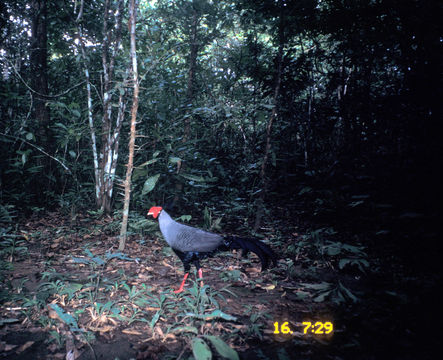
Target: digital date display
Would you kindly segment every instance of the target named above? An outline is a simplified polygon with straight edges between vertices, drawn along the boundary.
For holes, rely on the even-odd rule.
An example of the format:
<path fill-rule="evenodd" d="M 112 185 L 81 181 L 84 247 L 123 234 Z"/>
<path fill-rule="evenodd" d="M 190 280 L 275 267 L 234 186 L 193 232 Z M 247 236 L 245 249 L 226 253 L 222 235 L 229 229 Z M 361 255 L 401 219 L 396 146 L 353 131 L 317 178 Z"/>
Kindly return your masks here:
<path fill-rule="evenodd" d="M 314 323 L 312 322 L 306 321 L 302 322 L 303 330 L 303 334 L 306 335 L 311 334 L 316 335 L 320 335 L 331 334 L 334 330 L 333 323 L 328 321 L 324 322 L 318 321 Z M 274 334 L 293 334 L 294 332 L 290 327 L 288 322 L 284 322 L 281 324 L 278 322 L 274 322 Z"/>

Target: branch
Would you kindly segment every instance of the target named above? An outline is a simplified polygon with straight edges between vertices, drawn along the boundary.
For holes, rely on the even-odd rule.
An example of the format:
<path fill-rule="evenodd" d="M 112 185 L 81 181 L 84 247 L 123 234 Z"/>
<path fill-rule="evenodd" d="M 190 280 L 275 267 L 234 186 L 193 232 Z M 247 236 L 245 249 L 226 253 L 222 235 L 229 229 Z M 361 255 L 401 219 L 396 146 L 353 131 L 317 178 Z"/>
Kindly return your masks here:
<path fill-rule="evenodd" d="M 70 169 L 60 160 L 56 158 L 49 154 L 39 147 L 34 144 L 31 143 L 24 139 L 14 136 L 3 133 L 0 132 L 0 135 L 16 140 L 19 140 L 33 147 L 45 155 L 49 157 L 57 162 L 71 175 L 73 175 Z"/>
<path fill-rule="evenodd" d="M 10 65 L 13 69 L 18 78 L 22 81 L 26 88 L 28 88 L 31 92 L 40 96 L 41 96 L 46 99 L 50 98 L 54 98 L 62 96 L 68 93 L 75 88 L 80 86 L 86 82 L 84 81 L 83 81 L 75 85 L 63 92 L 59 94 L 53 95 L 42 94 L 31 88 L 21 76 L 15 67 L 9 59 L 5 59 Z"/>

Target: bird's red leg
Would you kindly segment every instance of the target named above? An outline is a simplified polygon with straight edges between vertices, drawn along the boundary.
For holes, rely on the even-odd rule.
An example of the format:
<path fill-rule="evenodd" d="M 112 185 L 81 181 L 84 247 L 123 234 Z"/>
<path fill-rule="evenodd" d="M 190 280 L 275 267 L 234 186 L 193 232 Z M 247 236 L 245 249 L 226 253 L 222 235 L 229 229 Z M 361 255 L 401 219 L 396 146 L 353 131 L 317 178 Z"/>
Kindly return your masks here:
<path fill-rule="evenodd" d="M 182 292 L 187 278 L 189 274 L 190 273 L 185 273 L 185 274 L 179 289 L 174 291 L 175 294 L 181 293 Z"/>
<path fill-rule="evenodd" d="M 200 267 L 198 270 L 198 278 L 201 279 L 203 278 L 202 270 Z M 204 286 L 203 281 L 201 281 L 200 284 L 201 288 L 202 287 Z"/>

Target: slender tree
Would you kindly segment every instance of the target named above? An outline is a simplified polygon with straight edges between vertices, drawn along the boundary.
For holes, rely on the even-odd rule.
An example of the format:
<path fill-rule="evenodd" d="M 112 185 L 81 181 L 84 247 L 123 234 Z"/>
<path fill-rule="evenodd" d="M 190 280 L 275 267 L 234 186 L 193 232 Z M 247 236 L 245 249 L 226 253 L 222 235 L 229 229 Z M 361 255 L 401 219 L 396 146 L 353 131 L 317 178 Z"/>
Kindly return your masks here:
<path fill-rule="evenodd" d="M 254 227 L 254 231 L 257 231 L 260 226 L 264 210 L 264 200 L 267 192 L 268 184 L 268 180 L 266 172 L 271 150 L 272 127 L 277 117 L 278 111 L 278 101 L 280 93 L 281 82 L 283 67 L 283 52 L 285 43 L 284 28 L 284 9 L 283 5 L 284 1 L 280 0 L 279 5 L 280 10 L 278 26 L 278 50 L 276 58 L 276 63 L 275 82 L 273 98 L 273 107 L 266 128 L 266 143 L 260 170 L 260 174 L 261 190 L 258 198 L 256 215 Z"/>
<path fill-rule="evenodd" d="M 32 10 L 31 17 L 31 31 L 30 54 L 32 94 L 34 109 L 34 115 L 39 124 L 39 129 L 38 134 L 40 138 L 39 141 L 43 144 L 49 143 L 49 123 L 50 119 L 49 110 L 46 103 L 49 94 L 48 81 L 48 67 L 47 60 L 48 56 L 47 45 L 48 40 L 47 29 L 47 4 L 46 0 L 33 0 L 30 5 Z"/>
<path fill-rule="evenodd" d="M 130 30 L 130 54 L 132 67 L 133 99 L 131 113 L 130 138 L 129 143 L 129 152 L 126 176 L 124 183 L 125 194 L 124 197 L 124 203 L 122 225 L 120 235 L 119 250 L 123 250 L 125 246 L 127 234 L 127 228 L 129 211 L 131 188 L 131 178 L 133 169 L 136 132 L 136 123 L 139 98 L 139 86 L 136 49 L 136 38 L 135 34 L 136 28 L 136 13 L 138 5 L 137 0 L 130 0 L 129 12 L 130 14 L 129 20 Z"/>

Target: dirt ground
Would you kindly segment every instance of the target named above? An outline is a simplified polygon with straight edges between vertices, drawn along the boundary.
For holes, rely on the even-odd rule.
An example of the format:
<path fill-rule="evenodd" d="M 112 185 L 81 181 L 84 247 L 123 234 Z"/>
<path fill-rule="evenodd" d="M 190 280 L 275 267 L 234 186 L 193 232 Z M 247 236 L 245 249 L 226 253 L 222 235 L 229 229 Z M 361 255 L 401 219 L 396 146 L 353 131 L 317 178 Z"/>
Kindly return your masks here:
<path fill-rule="evenodd" d="M 434 293 L 435 279 L 400 277 L 406 273 L 400 265 L 363 273 L 353 269 L 341 272 L 327 262 L 312 261 L 307 252 L 286 257 L 289 244 L 300 241 L 299 224 L 286 227 L 286 233 L 281 235 L 278 247 L 269 242 L 281 256 L 278 267 L 261 272 L 258 259 L 250 254 L 246 260 L 236 253 L 222 253 L 203 262 L 204 295 L 198 291 L 199 285 L 192 273 L 186 291 L 178 295 L 171 292 L 179 285 L 183 274 L 181 263 L 159 236 L 132 235 L 128 240 L 123 257 L 113 257 L 102 264 L 92 258 L 106 259 L 106 254 L 118 253 L 118 239 L 113 234 L 111 219 L 97 219 L 82 214 L 74 219 L 56 212 L 35 217 L 17 227 L 17 231 L 26 242 L 28 254 L 12 259 L 13 269 L 3 269 L 0 339 L 0 359 L 189 359 L 192 354 L 192 342 L 195 337 L 208 340 L 207 335 L 215 335 L 238 352 L 241 359 L 423 359 L 430 358 L 434 340 L 432 332 L 424 335 L 420 329 L 428 324 L 424 306 L 438 306 Z M 332 282 L 350 290 L 352 296 L 344 301 L 331 297 L 318 297 L 319 285 Z M 303 333 L 305 321 L 334 324 L 331 334 Z M 291 334 L 283 334 L 281 326 L 285 323 Z M 223 358 L 210 345 L 215 358 Z M 395 274 L 386 271 L 396 268 Z"/>

